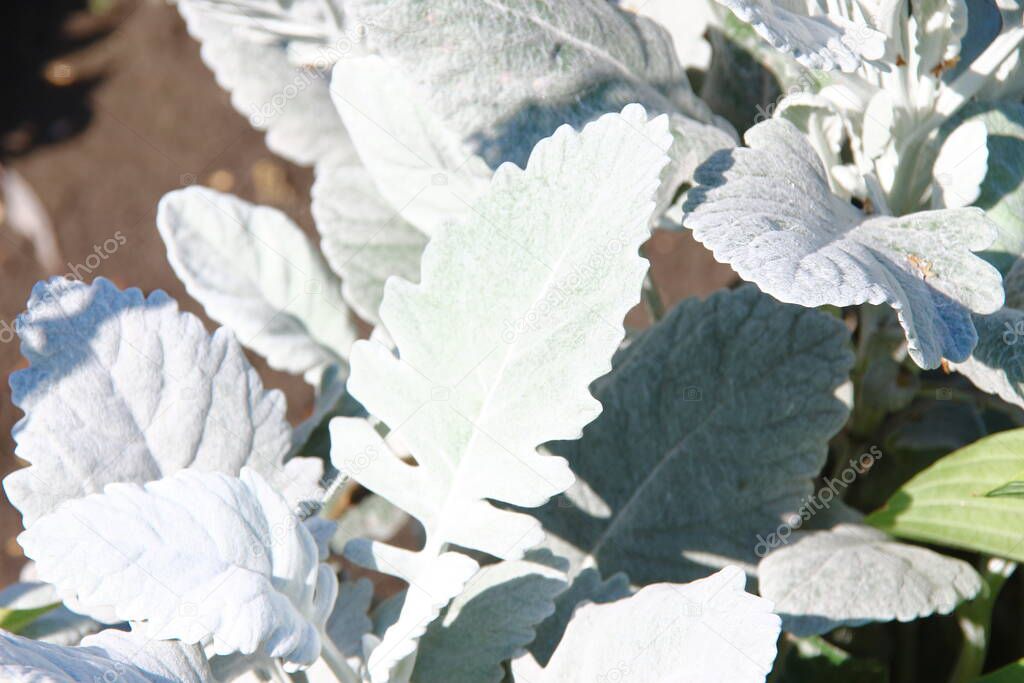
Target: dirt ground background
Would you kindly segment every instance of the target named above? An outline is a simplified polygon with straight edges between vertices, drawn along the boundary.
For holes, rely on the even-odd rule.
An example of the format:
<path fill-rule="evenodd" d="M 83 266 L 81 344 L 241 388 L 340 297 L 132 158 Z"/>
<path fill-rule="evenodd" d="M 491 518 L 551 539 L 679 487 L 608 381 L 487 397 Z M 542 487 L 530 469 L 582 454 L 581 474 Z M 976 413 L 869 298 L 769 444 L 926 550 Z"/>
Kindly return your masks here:
<path fill-rule="evenodd" d="M 287 163 L 270 154 L 258 133 L 230 105 L 228 95 L 217 86 L 174 8 L 156 0 L 54 0 L 34 2 L 16 0 L 0 3 L 0 50 L 5 68 L 0 79 L 0 164 L 27 179 L 50 216 L 60 254 L 59 264 L 41 265 L 31 242 L 6 225 L 0 226 L 0 322 L 11 325 L 24 307 L 33 283 L 48 276 L 75 272 L 85 281 L 102 275 L 122 287 L 135 286 L 146 292 L 161 288 L 179 300 L 182 309 L 201 315 L 210 330 L 215 328 L 172 273 L 155 226 L 156 203 L 164 193 L 195 181 L 282 209 L 315 238 L 309 207 L 310 171 Z M 655 277 L 667 305 L 689 295 L 705 295 L 733 280 L 732 273 L 687 236 L 658 234 L 649 246 Z M 0 582 L 14 581 L 23 558 L 14 538 L 21 528 L 20 517 L 4 497 L 0 502 Z M 284 390 L 293 422 L 305 416 L 312 406 L 312 394 L 301 379 L 270 371 L 259 358 L 251 356 L 268 386 Z M 11 402 L 6 380 L 0 386 L 0 476 L 20 466 L 10 434 L 21 413 Z M 25 364 L 9 334 L 0 334 L 0 366 L 5 377 Z M 86 258 L 119 230 L 127 241 L 90 271 Z"/>

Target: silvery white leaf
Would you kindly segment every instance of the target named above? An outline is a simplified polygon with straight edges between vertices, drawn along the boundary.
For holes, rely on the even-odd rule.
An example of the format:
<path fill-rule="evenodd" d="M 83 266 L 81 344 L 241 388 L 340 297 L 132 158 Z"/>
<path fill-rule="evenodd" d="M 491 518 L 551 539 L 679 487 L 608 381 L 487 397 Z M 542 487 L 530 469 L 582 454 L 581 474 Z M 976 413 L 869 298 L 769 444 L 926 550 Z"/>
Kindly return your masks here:
<path fill-rule="evenodd" d="M 421 640 L 417 651 L 413 679 L 414 683 L 499 683 L 504 675 L 503 662 L 516 656 L 535 637 L 534 628 L 555 611 L 554 598 L 567 588 L 565 573 L 539 563 L 523 560 L 509 560 L 484 567 L 468 582 L 463 592 L 452 601 L 441 618 L 431 623 Z"/>
<path fill-rule="evenodd" d="M 936 613 L 949 614 L 960 602 L 974 597 L 982 587 L 981 576 L 964 560 L 944 556 L 928 549 L 898 542 L 872 527 L 859 524 L 841 524 L 830 530 L 810 532 L 792 543 L 768 554 L 758 567 L 760 594 L 774 603 L 776 612 L 782 616 L 785 630 L 799 636 L 823 634 L 842 626 L 859 626 L 867 623 L 893 620 L 910 621 Z"/>
<path fill-rule="evenodd" d="M 990 315 L 974 316 L 974 323 L 978 330 L 979 342 L 968 359 L 962 363 L 954 365 L 955 369 L 966 377 L 979 389 L 997 395 L 1003 400 L 1024 408 L 1024 260 L 1019 258 L 1004 280 L 1006 299 L 1006 305 L 1000 310 Z"/>
<path fill-rule="evenodd" d="M 646 587 L 631 597 L 604 605 L 585 605 L 578 608 L 550 662 L 542 670 L 533 662 L 518 660 L 513 662 L 513 677 L 520 683 L 577 683 L 612 680 L 634 683 L 675 680 L 708 683 L 762 683 L 773 664 L 780 627 L 779 617 L 771 613 L 771 602 L 744 592 L 744 571 L 734 567 L 728 567 L 711 576 L 688 584 L 659 583 Z"/>
<path fill-rule="evenodd" d="M 827 98 L 817 94 L 799 92 L 788 95 L 780 101 L 773 114 L 775 118 L 782 118 L 794 124 L 805 136 L 828 170 L 842 163 L 841 154 L 845 135 L 843 118 Z M 848 187 L 840 186 L 833 171 L 827 174 L 833 192 L 842 196 L 849 197 L 852 193 Z"/>
<path fill-rule="evenodd" d="M 269 149 L 287 159 L 301 165 L 311 165 L 328 156 L 353 160 L 355 154 L 348 136 L 330 100 L 328 82 L 329 67 L 338 56 L 348 53 L 352 45 L 343 38 L 324 46 L 322 56 L 312 67 L 290 64 L 285 44 L 263 40 L 229 24 L 208 9 L 210 3 L 197 0 L 179 0 L 178 7 L 191 35 L 201 42 L 201 56 L 222 87 L 231 93 L 231 104 L 257 129 L 267 131 L 266 140 Z M 305 2 L 306 6 L 321 4 Z"/>
<path fill-rule="evenodd" d="M 1019 102 L 1024 94 L 1024 48 L 1018 48 L 1009 55 L 987 81 L 978 94 L 977 100 L 983 102 Z M 1011 28 L 1024 24 L 1024 5 L 1018 0 L 998 0 L 997 4 L 1001 19 L 1001 28 Z M 971 31 L 969 26 L 968 38 Z"/>
<path fill-rule="evenodd" d="M 988 104 L 980 103 L 965 108 L 961 127 L 977 122 L 983 123 L 988 132 L 988 171 L 981 186 L 981 194 L 976 202 L 999 227 L 997 239 L 985 254 L 986 258 L 1004 273 L 1005 307 L 991 315 L 974 315 L 974 323 L 978 331 L 979 341 L 970 358 L 955 367 L 982 390 L 995 394 L 1006 401 L 1024 407 L 1024 265 L 1019 258 L 1024 252 L 1024 132 L 1024 105 L 1011 103 Z"/>
<path fill-rule="evenodd" d="M 759 535 L 768 535 L 801 506 L 826 458 L 828 440 L 843 426 L 849 410 L 833 394 L 846 379 L 853 361 L 844 324 L 825 313 L 779 303 L 748 285 L 737 290 L 718 292 L 705 301 L 686 300 L 617 355 L 614 370 L 593 386 L 604 408 L 601 416 L 585 429 L 581 440 L 549 445 L 551 451 L 568 459 L 578 480 L 564 496 L 536 512 L 548 535 L 544 545 L 572 562 L 571 574 L 594 565 L 604 576 L 624 571 L 635 584 L 690 581 L 726 564 L 739 564 L 753 574 Z"/>
<path fill-rule="evenodd" d="M 19 634 L 27 638 L 65 646 L 77 645 L 83 637 L 100 630 L 103 626 L 89 617 L 73 612 L 62 604 L 38 617 L 26 626 L 19 630 Z M 7 585 L 0 593 L 0 608 L 22 610 L 42 608 L 62 601 L 52 585 L 39 581 L 23 581 Z"/>
<path fill-rule="evenodd" d="M 389 221 L 396 218 L 400 230 L 403 217 L 419 233 L 433 235 L 445 222 L 463 222 L 471 217 L 473 205 L 487 189 L 493 171 L 473 148 L 431 110 L 429 94 L 411 82 L 398 63 L 374 55 L 341 60 L 333 70 L 331 94 L 339 114 L 350 131 L 360 158 L 380 193 L 391 207 L 386 213 Z M 335 203 L 350 201 L 339 187 L 334 197 Z"/>
<path fill-rule="evenodd" d="M 318 559 L 322 562 L 326 561 L 330 554 L 330 541 L 337 529 L 337 525 L 334 521 L 318 516 L 313 516 L 303 520 L 303 522 L 307 530 L 314 539 L 318 550 Z"/>
<path fill-rule="evenodd" d="M 534 144 L 564 123 L 578 128 L 604 113 L 620 111 L 627 102 L 641 102 L 651 113 L 674 115 L 672 127 L 676 138 L 657 201 L 657 214 L 669 207 L 681 180 L 690 181 L 693 169 L 714 150 L 735 145 L 735 131 L 692 92 L 676 57 L 671 35 L 653 22 L 601 0 L 540 4 L 517 0 L 481 3 L 470 0 L 448 0 L 426 4 L 411 1 L 355 0 L 346 4 L 354 19 L 367 26 L 367 44 L 385 60 L 348 60 L 336 66 L 333 92 L 346 125 L 351 127 L 359 152 L 391 204 L 420 229 L 430 234 L 441 220 L 464 221 L 481 185 L 474 181 L 506 161 L 522 165 Z M 383 154 L 391 177 L 384 177 L 372 158 Z M 435 187 L 428 181 L 437 174 L 453 187 Z M 505 36 L 505 44 L 495 46 L 493 36 Z M 430 134 L 416 135 L 417 124 Z"/>
<path fill-rule="evenodd" d="M 710 64 L 712 51 L 711 46 L 704 36 L 714 19 L 714 14 L 710 0 L 694 0 L 684 3 L 673 0 L 620 0 L 616 3 L 624 10 L 634 12 L 658 23 L 668 31 L 672 39 L 679 62 L 684 68 L 706 70 Z"/>
<path fill-rule="evenodd" d="M 696 172 L 699 185 L 688 193 L 684 224 L 693 230 L 694 237 L 713 251 L 717 260 L 730 264 L 739 275 L 780 300 L 805 306 L 889 303 L 897 311 L 907 336 L 910 355 L 922 368 L 938 368 L 943 358 L 958 362 L 967 358 L 978 339 L 969 314 L 994 312 L 1002 305 L 999 272 L 971 252 L 986 248 L 995 237 L 995 227 L 980 210 L 972 208 L 921 212 L 900 217 L 868 216 L 830 192 L 821 160 L 792 123 L 775 119 L 758 124 L 746 133 L 747 148 L 718 152 Z"/>
<path fill-rule="evenodd" d="M 348 304 L 363 319 L 376 325 L 380 323 L 378 313 L 386 279 L 393 275 L 412 281 L 419 280 L 419 262 L 427 240 L 426 236 L 402 217 L 380 194 L 366 169 L 358 165 L 339 165 L 321 164 L 312 191 L 312 210 L 317 228 L 322 238 L 321 247 L 330 266 L 342 279 L 342 296 Z"/>
<path fill-rule="evenodd" d="M 174 642 L 152 641 L 134 632 L 107 630 L 84 639 L 81 647 L 70 647 L 37 641 L 0 631 L 0 677 L 8 683 L 72 683 L 114 680 L 125 683 L 208 683 L 214 679 L 202 650 L 199 646 Z"/>
<path fill-rule="evenodd" d="M 524 165 L 534 144 L 564 123 L 578 127 L 604 113 L 617 111 L 636 101 L 656 113 L 680 113 L 703 122 L 711 122 L 712 114 L 691 90 L 668 33 L 652 21 L 621 10 L 605 0 L 577 0 L 573 2 L 539 4 L 522 0 L 447 0 L 425 4 L 409 0 L 351 0 L 345 5 L 353 20 L 367 26 L 367 46 L 396 63 L 427 96 L 425 104 L 494 168 L 505 160 Z"/>
<path fill-rule="evenodd" d="M 371 494 L 366 496 L 356 505 L 349 507 L 338 523 L 336 532 L 331 542 L 331 548 L 342 554 L 345 544 L 349 541 L 358 538 L 370 538 L 376 540 L 389 540 L 410 522 L 410 518 L 407 513 L 383 497 Z"/>
<path fill-rule="evenodd" d="M 930 72 L 937 66 L 956 58 L 960 55 L 961 39 L 966 35 L 968 14 L 966 0 L 919 0 L 910 4 L 911 18 L 910 27 L 915 36 L 914 47 L 915 55 L 909 58 L 918 69 L 920 77 Z"/>
<path fill-rule="evenodd" d="M 958 208 L 971 205 L 979 198 L 988 167 L 988 135 L 984 122 L 978 119 L 973 119 L 960 126 L 944 140 L 934 163 L 933 172 L 934 181 L 932 200 L 932 208 Z"/>
<path fill-rule="evenodd" d="M 878 60 L 884 56 L 886 35 L 870 26 L 833 11 L 834 3 L 824 3 L 819 0 L 718 0 L 744 22 L 749 23 L 757 33 L 777 49 L 787 53 L 809 68 L 829 71 L 838 68 L 846 72 L 853 72 L 865 61 Z"/>
<path fill-rule="evenodd" d="M 198 643 L 212 637 L 211 652 L 221 655 L 240 653 L 282 658 L 290 670 L 309 665 L 320 655 L 320 636 L 336 595 L 337 582 L 332 569 L 319 563 L 316 542 L 285 501 L 254 471 L 244 467 L 239 479 L 218 473 L 203 473 L 188 469 L 142 486 L 136 483 L 112 483 L 103 492 L 67 502 L 17 537 L 27 556 L 36 561 L 40 578 L 55 585 L 62 599 L 74 598 L 85 610 L 112 608 L 119 619 L 133 621 L 146 637 Z"/>
<path fill-rule="evenodd" d="M 243 344 L 266 357 L 271 367 L 304 376 L 315 384 L 327 366 L 341 364 L 358 334 L 340 292 L 340 283 L 298 226 L 279 210 L 265 206 L 255 206 L 239 198 L 202 187 L 193 187 L 165 194 L 158 207 L 157 224 L 168 251 L 168 260 L 192 296 L 203 305 L 209 316 L 233 330 Z"/>
<path fill-rule="evenodd" d="M 289 51 L 303 54 L 309 49 L 320 47 L 329 40 L 342 13 L 339 0 L 251 0 L 185 0 L 192 12 L 217 19 L 254 42 L 271 46 L 279 42 L 285 43 Z"/>
<path fill-rule="evenodd" d="M 362 640 L 364 635 L 372 631 L 373 624 L 368 615 L 373 595 L 373 584 L 368 578 L 361 578 L 353 582 L 342 582 L 339 587 L 338 597 L 326 625 L 326 633 L 341 653 L 348 657 L 362 657 Z"/>
<path fill-rule="evenodd" d="M 596 569 L 588 568 L 577 574 L 565 591 L 555 597 L 555 612 L 535 628 L 536 636 L 529 646 L 529 652 L 541 664 L 546 664 L 560 641 L 578 605 L 588 603 L 603 604 L 619 600 L 632 594 L 628 578 L 625 574 L 619 573 L 604 581 Z"/>
<path fill-rule="evenodd" d="M 982 124 L 987 132 L 987 169 L 975 205 L 985 210 L 987 215 L 998 227 L 996 241 L 985 251 L 985 257 L 1003 273 L 1007 273 L 1018 257 L 1024 254 L 1024 104 L 1018 103 L 972 103 L 961 112 L 962 121 L 954 132 L 963 128 Z"/>
<path fill-rule="evenodd" d="M 566 126 L 536 146 L 525 171 L 510 164 L 501 166 L 469 223 L 451 225 L 433 238 L 424 253 L 420 285 L 393 278 L 387 283 L 380 315 L 401 356 L 375 341 L 359 342 L 353 347 L 350 393 L 406 443 L 419 467 L 412 467 L 395 457 L 367 421 L 336 419 L 331 423 L 333 465 L 419 519 L 426 531 L 425 549 L 415 553 L 377 543 L 350 542 L 345 552 L 356 561 L 405 579 L 412 585 L 400 618 L 370 657 L 370 671 L 376 681 L 413 650 L 413 641 L 477 568 L 467 556 L 442 550 L 450 543 L 513 560 L 541 540 L 539 524 L 530 516 L 494 507 L 488 500 L 534 508 L 572 484 L 572 476 L 564 460 L 536 453 L 541 442 L 574 437 L 601 409 L 586 387 L 607 369 L 610 356 L 624 336 L 621 319 L 637 301 L 647 263 L 636 252 L 648 236 L 653 197 L 671 140 L 664 117 L 649 121 L 642 107 L 631 105 L 620 114 L 605 115 L 579 133 Z"/>
<path fill-rule="evenodd" d="M 209 336 L 196 316 L 178 311 L 177 304 L 160 290 L 145 298 L 137 288 L 121 291 L 102 277 L 89 284 L 57 278 L 36 284 L 26 310 L 16 321 L 22 353 L 31 366 L 11 375 L 12 401 L 27 414 L 13 429 L 17 456 L 31 464 L 5 477 L 4 488 L 11 502 L 21 511 L 26 528 L 62 502 L 102 490 L 106 483 L 120 481 L 147 482 L 186 468 L 237 474 L 244 464 L 256 469 L 292 502 L 308 496 L 311 482 L 296 479 L 296 470 L 281 467 L 291 441 L 282 394 L 266 390 L 230 332 L 221 328 Z"/>

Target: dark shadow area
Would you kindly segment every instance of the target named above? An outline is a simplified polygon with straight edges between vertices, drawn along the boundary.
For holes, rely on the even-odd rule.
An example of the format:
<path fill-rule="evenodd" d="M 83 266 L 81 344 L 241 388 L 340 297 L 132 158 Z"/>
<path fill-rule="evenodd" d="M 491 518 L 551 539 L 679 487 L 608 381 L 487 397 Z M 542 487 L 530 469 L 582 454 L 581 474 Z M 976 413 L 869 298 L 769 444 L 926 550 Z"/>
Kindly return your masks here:
<path fill-rule="evenodd" d="M 11 157 L 26 154 L 36 147 L 63 140 L 79 132 L 87 126 L 92 116 L 88 97 L 99 81 L 99 77 L 76 79 L 72 65 L 58 59 L 86 47 L 107 35 L 112 27 L 100 14 L 99 3 L 82 0 L 52 0 L 48 2 L 32 2 L 28 0 L 11 0 L 0 4 L 0 60 L 5 66 L 0 77 L 0 90 L 4 95 L 4 105 L 0 110 L 0 156 Z M 82 12 L 91 6 L 93 14 L 82 21 Z M 76 13 L 78 21 L 68 21 Z"/>

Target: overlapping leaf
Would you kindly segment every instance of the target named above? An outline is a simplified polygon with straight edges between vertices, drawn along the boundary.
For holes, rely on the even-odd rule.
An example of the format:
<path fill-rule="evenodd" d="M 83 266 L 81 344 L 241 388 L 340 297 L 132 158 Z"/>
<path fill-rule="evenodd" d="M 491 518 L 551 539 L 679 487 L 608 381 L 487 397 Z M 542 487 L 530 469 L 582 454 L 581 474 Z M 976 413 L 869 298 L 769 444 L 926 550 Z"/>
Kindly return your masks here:
<path fill-rule="evenodd" d="M 601 0 L 538 4 L 520 0 L 419 2 L 415 0 L 348 0 L 345 5 L 353 20 L 366 26 L 367 45 L 393 64 L 420 91 L 419 105 L 446 126 L 459 142 L 494 168 L 505 161 L 524 164 L 534 144 L 563 124 L 579 127 L 604 113 L 620 110 L 625 104 L 638 102 L 652 112 L 670 114 L 676 140 L 658 199 L 658 211 L 665 209 L 682 179 L 689 180 L 695 167 L 712 151 L 735 144 L 731 127 L 718 118 L 694 94 L 676 57 L 671 36 L 658 24 Z M 335 73 L 358 71 L 339 63 Z M 404 145 L 415 148 L 422 144 L 403 138 Z M 334 88 L 344 97 L 344 88 Z"/>
<path fill-rule="evenodd" d="M 421 231 L 403 219 L 398 209 L 392 207 L 381 195 L 368 171 L 359 165 L 321 165 L 312 192 L 312 209 L 317 228 L 322 237 L 321 248 L 330 266 L 342 279 L 342 294 L 345 300 L 359 316 L 372 323 L 380 324 L 378 312 L 386 279 L 393 275 L 411 281 L 419 280 L 419 263 L 427 238 Z"/>
<path fill-rule="evenodd" d="M 778 303 L 749 286 L 736 291 L 716 293 L 705 302 L 685 301 L 618 355 L 613 372 L 594 385 L 604 411 L 578 441 L 550 445 L 551 451 L 568 458 L 579 480 L 565 497 L 538 510 L 551 550 L 572 560 L 574 570 L 595 565 L 604 576 L 623 570 L 635 584 L 696 579 L 727 563 L 739 564 L 753 573 L 759 536 L 771 534 L 785 517 L 796 512 L 811 491 L 811 480 L 824 464 L 828 439 L 844 424 L 848 409 L 833 395 L 852 365 L 843 324 L 823 313 Z"/>
<path fill-rule="evenodd" d="M 511 560 L 483 567 L 467 584 L 462 593 L 453 600 L 441 618 L 431 623 L 420 642 L 412 680 L 416 683 L 498 683 L 504 676 L 503 662 L 519 654 L 535 636 L 534 628 L 555 611 L 554 598 L 566 588 L 565 574 L 557 569 L 533 561 Z"/>
<path fill-rule="evenodd" d="M 775 48 L 787 53 L 809 68 L 829 71 L 837 68 L 847 72 L 856 70 L 863 62 L 882 58 L 885 52 L 886 35 L 867 23 L 864 16 L 851 16 L 837 11 L 837 4 L 849 9 L 857 9 L 856 2 L 826 3 L 816 0 L 717 0 L 723 5 L 729 8 Z"/>
<path fill-rule="evenodd" d="M 102 490 L 106 483 L 121 481 L 147 482 L 186 467 L 235 474 L 246 464 L 259 472 L 292 502 L 310 496 L 317 479 L 299 457 L 283 465 L 291 441 L 282 394 L 264 390 L 260 379 L 229 332 L 221 328 L 209 336 L 196 316 L 179 312 L 176 303 L 160 290 L 145 298 L 137 288 L 122 291 L 100 277 L 90 285 L 58 278 L 35 285 L 27 310 L 16 322 L 22 350 L 31 367 L 11 375 L 12 401 L 27 414 L 15 427 L 16 454 L 31 465 L 6 476 L 3 486 L 12 503 L 21 511 L 26 527 L 64 501 Z"/>
<path fill-rule="evenodd" d="M 697 171 L 698 186 L 687 195 L 685 225 L 693 230 L 694 237 L 714 252 L 716 259 L 730 264 L 741 276 L 782 301 L 809 306 L 887 303 L 897 310 L 906 333 L 910 355 L 921 368 L 937 368 L 943 358 L 958 362 L 966 359 L 978 340 L 970 313 L 994 313 L 1002 304 L 999 272 L 973 253 L 991 245 L 996 228 L 978 208 L 918 212 L 900 218 L 867 215 L 831 193 L 821 161 L 799 131 L 787 121 L 770 119 L 745 133 L 749 149 L 718 152 Z"/>
<path fill-rule="evenodd" d="M 430 97 L 423 87 L 411 82 L 398 63 L 372 55 L 346 59 L 336 65 L 333 72 L 331 94 L 339 114 L 352 135 L 355 147 L 381 194 L 396 213 L 425 235 L 434 234 L 445 222 L 463 222 L 471 217 L 473 205 L 486 190 L 493 171 L 467 142 L 430 108 Z"/>
<path fill-rule="evenodd" d="M 194 187 L 165 194 L 158 208 L 157 225 L 167 247 L 169 261 L 191 295 L 202 304 L 209 316 L 233 330 L 244 344 L 264 356 L 272 367 L 304 376 L 315 384 L 328 366 L 342 364 L 358 334 L 340 292 L 340 284 L 320 255 L 298 227 L 280 211 L 271 207 L 255 206 L 236 197 L 205 188 Z"/>
<path fill-rule="evenodd" d="M 69 647 L 36 641 L 0 631 L 0 676 L 8 683 L 75 683 L 81 681 L 94 681 L 116 680 L 125 683 L 208 683 L 213 677 L 201 647 L 177 642 L 151 641 L 134 632 L 107 630 L 84 639 L 80 647 Z"/>
<path fill-rule="evenodd" d="M 104 492 L 68 502 L 17 537 L 27 556 L 36 561 L 40 578 L 54 584 L 63 599 L 72 598 L 85 609 L 112 609 L 119 619 L 137 622 L 147 637 L 197 643 L 211 637 L 214 654 L 254 654 L 282 658 L 290 669 L 309 665 L 320 655 L 320 637 L 337 593 L 337 581 L 331 568 L 318 562 L 317 542 L 278 494 L 254 471 L 243 468 L 240 479 L 221 474 L 185 470 L 149 484 L 113 483 Z"/>
<path fill-rule="evenodd" d="M 307 43 L 307 65 L 289 58 L 289 42 L 258 35 L 274 32 L 281 24 L 255 13 L 251 6 L 216 0 L 182 0 L 177 4 L 190 33 L 202 43 L 201 56 L 222 87 L 231 93 L 232 104 L 255 128 L 267 131 L 266 142 L 272 151 L 297 164 L 311 165 L 327 157 L 354 159 L 354 152 L 347 134 L 331 103 L 328 85 L 329 66 L 353 47 L 348 37 L 334 35 L 330 25 L 319 13 L 324 4 L 307 0 L 297 3 L 305 17 L 296 17 L 291 28 L 305 33 L 296 37 Z M 231 21 L 225 11 L 245 21 Z"/>
<path fill-rule="evenodd" d="M 979 103 L 971 105 L 962 112 L 962 120 L 957 129 L 982 123 L 987 131 L 987 172 L 980 187 L 980 194 L 974 204 L 986 211 L 986 215 L 998 226 L 997 238 L 986 251 L 985 257 L 1005 274 L 1019 256 L 1024 255 L 1024 104 L 1007 102 L 996 104 Z"/>
<path fill-rule="evenodd" d="M 936 613 L 947 614 L 962 601 L 973 598 L 982 587 L 981 576 L 965 561 L 944 556 L 927 549 L 901 543 L 870 527 L 857 524 L 841 524 L 828 531 L 811 532 L 790 545 L 771 552 L 757 567 L 760 594 L 773 602 L 775 609 L 782 617 L 785 630 L 799 636 L 822 634 L 844 625 L 858 626 L 871 622 L 897 620 L 905 622 Z"/>
<path fill-rule="evenodd" d="M 451 225 L 432 239 L 423 257 L 421 285 L 393 279 L 386 285 L 381 317 L 399 350 L 399 361 L 385 345 L 359 341 L 353 348 L 350 392 L 402 439 L 419 465 L 414 468 L 395 457 L 366 421 L 332 420 L 332 461 L 340 469 L 418 518 L 426 529 L 426 546 L 418 554 L 379 544 L 350 542 L 347 552 L 357 560 L 406 579 L 412 585 L 400 618 L 371 657 L 370 669 L 376 680 L 413 649 L 412 641 L 476 569 L 470 558 L 444 549 L 449 542 L 513 560 L 541 539 L 538 522 L 527 515 L 493 507 L 488 499 L 532 508 L 571 485 L 572 477 L 564 460 L 537 454 L 536 447 L 549 440 L 574 438 L 601 409 L 586 387 L 608 368 L 608 359 L 624 335 L 621 319 L 638 298 L 646 263 L 636 252 L 647 236 L 653 196 L 670 141 L 665 118 L 648 121 L 643 108 L 631 105 L 620 114 L 606 115 L 577 133 L 565 126 L 537 146 L 525 170 L 502 165 L 469 224 Z"/>
<path fill-rule="evenodd" d="M 97 632 L 103 627 L 91 618 L 73 612 L 61 603 L 54 586 L 40 581 L 23 581 L 9 585 L 0 592 L 0 609 L 5 612 L 26 611 L 36 611 L 38 615 L 15 630 L 6 619 L 0 627 L 32 639 L 67 646 L 78 644 L 84 636 Z"/>
<path fill-rule="evenodd" d="M 744 593 L 745 573 L 736 567 L 728 567 L 711 576 L 685 585 L 661 583 L 648 586 L 629 598 L 603 605 L 591 604 L 578 608 L 550 662 L 542 669 L 528 658 L 516 660 L 512 667 L 515 680 L 521 683 L 579 683 L 604 680 L 653 681 L 683 680 L 707 683 L 761 683 L 772 668 L 780 626 L 779 617 L 772 613 L 769 601 Z"/>
<path fill-rule="evenodd" d="M 955 365 L 955 369 L 970 379 L 973 384 L 984 391 L 995 394 L 1007 402 L 1024 407 L 1024 259 L 1018 259 L 1017 263 L 1008 272 L 1004 281 L 1006 305 L 994 314 L 974 316 L 974 323 L 978 331 L 979 341 L 971 355 L 965 362 Z"/>

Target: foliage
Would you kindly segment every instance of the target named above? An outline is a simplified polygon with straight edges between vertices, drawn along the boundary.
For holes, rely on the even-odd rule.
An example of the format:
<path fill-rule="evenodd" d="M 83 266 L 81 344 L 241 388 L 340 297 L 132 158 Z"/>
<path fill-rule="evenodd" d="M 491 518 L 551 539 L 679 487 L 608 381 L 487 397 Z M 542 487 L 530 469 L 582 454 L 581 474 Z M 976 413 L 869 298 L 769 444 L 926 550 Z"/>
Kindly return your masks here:
<path fill-rule="evenodd" d="M 694 9 L 666 2 L 469 0 L 178 0 L 178 8 L 219 83 L 277 153 L 316 172 L 311 201 L 320 249 L 280 211 L 197 186 L 171 192 L 160 203 L 156 223 L 175 273 L 220 328 L 212 334 L 165 294 L 59 279 L 38 283 L 16 327 L 28 366 L 12 375 L 13 401 L 25 414 L 13 432 L 24 466 L 3 481 L 26 526 L 19 539 L 35 576 L 0 593 L 0 670 L 5 680 L 453 682 L 890 680 L 888 655 L 862 656 L 869 630 L 956 612 L 964 636 L 952 683 L 981 676 L 1001 586 L 1024 555 L 1024 432 L 1006 427 L 1024 424 L 1024 219 L 1022 12 L 1012 1 L 723 0 Z M 642 251 L 653 230 L 685 230 L 749 284 L 663 309 Z M 308 421 L 289 426 L 281 393 L 265 389 L 242 346 L 311 384 L 317 403 Z M 702 101 L 684 66 L 707 84 L 728 82 L 738 63 L 756 64 L 784 93 L 745 117 L 742 98 L 773 91 L 762 83 L 734 83 Z M 642 302 L 651 318 L 645 330 L 625 327 L 626 313 Z M 722 115 L 758 121 L 740 135 Z M 1015 681 L 1018 663 L 984 679 Z M 356 317 L 374 327 L 363 340 Z"/>

